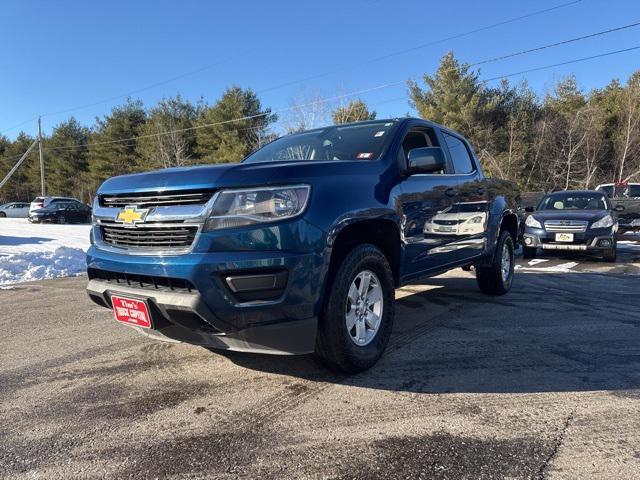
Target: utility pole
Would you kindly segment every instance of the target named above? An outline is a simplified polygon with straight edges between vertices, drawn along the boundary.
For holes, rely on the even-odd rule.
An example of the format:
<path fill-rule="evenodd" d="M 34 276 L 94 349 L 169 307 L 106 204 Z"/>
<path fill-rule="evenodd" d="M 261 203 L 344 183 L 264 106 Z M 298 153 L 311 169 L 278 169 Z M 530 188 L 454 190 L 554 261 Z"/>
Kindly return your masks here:
<path fill-rule="evenodd" d="M 45 187 L 44 164 L 43 156 L 42 141 L 41 118 L 39 115 L 38 120 L 38 135 L 39 157 L 40 164 L 41 182 L 41 196 L 45 196 Z"/>

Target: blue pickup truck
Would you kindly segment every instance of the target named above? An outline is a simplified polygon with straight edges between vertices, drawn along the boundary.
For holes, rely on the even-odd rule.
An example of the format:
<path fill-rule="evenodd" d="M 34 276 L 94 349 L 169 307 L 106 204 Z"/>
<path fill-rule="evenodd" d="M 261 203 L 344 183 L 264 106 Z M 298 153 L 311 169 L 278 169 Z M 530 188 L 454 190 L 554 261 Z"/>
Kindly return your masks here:
<path fill-rule="evenodd" d="M 249 156 L 241 163 L 178 168 L 115 177 L 103 182 L 94 200 L 91 246 L 88 252 L 88 293 L 95 303 L 114 310 L 116 319 L 150 335 L 218 349 L 281 354 L 304 354 L 313 352 L 331 368 L 356 373 L 370 367 L 381 357 L 390 337 L 394 315 L 394 288 L 456 268 L 474 266 L 480 290 L 491 295 L 502 295 L 510 290 L 514 269 L 514 250 L 519 230 L 517 192 L 510 182 L 485 177 L 470 144 L 458 133 L 425 120 L 406 118 L 363 122 L 327 127 L 281 137 Z"/>

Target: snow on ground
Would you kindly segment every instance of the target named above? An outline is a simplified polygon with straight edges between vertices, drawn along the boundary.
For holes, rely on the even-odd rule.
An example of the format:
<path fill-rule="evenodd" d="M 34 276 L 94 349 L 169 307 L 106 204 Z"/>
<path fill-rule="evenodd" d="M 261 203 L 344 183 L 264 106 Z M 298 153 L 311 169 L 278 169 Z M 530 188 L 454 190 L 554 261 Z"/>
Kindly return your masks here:
<path fill-rule="evenodd" d="M 31 224 L 25 219 L 0 218 L 0 285 L 7 285 L 41 279 L 77 275 L 85 272 L 86 268 L 85 254 L 89 246 L 90 225 L 73 225 Z"/>

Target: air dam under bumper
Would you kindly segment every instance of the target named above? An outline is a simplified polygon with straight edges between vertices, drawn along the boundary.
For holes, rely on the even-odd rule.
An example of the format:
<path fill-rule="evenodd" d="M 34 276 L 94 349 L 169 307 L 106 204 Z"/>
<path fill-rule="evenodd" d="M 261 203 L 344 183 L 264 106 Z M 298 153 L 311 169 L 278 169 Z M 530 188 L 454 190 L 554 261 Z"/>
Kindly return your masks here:
<path fill-rule="evenodd" d="M 153 330 L 149 331 L 135 327 L 139 331 L 153 335 L 157 334 L 175 340 L 211 348 L 248 352 L 275 354 L 302 354 L 314 352 L 317 321 L 315 317 L 299 320 L 293 320 L 246 328 L 231 332 L 223 332 L 217 329 L 206 319 L 216 318 L 197 292 L 184 293 L 180 292 L 160 291 L 149 292 L 133 287 L 112 284 L 98 280 L 90 280 L 86 291 L 94 302 L 102 306 L 112 308 L 111 295 L 121 295 L 146 301 L 149 307 L 153 323 Z"/>

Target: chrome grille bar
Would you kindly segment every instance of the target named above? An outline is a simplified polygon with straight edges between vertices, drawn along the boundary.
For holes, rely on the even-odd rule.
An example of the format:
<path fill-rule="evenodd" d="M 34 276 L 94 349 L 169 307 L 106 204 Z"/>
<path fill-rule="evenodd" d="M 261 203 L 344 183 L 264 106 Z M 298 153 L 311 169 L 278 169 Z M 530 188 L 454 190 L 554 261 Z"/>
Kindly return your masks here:
<path fill-rule="evenodd" d="M 131 205 L 142 207 L 181 205 L 194 205 L 207 203 L 213 194 L 213 191 L 201 191 L 199 192 L 193 192 L 181 193 L 171 192 L 150 194 L 146 193 L 137 194 L 131 193 L 123 195 L 100 195 L 99 199 L 101 207 L 112 207 L 119 208 Z"/>
<path fill-rule="evenodd" d="M 144 226 L 126 227 L 115 224 L 103 223 L 101 225 L 102 240 L 106 243 L 117 247 L 129 249 L 141 248 L 150 249 L 181 248 L 189 248 L 193 242 L 198 231 L 198 226 L 162 224 L 157 224 L 150 226 Z"/>
<path fill-rule="evenodd" d="M 545 230 L 549 232 L 557 232 L 562 233 L 566 232 L 571 233 L 571 232 L 578 233 L 585 232 L 588 225 L 588 221 L 566 220 L 549 220 L 544 222 Z"/>

